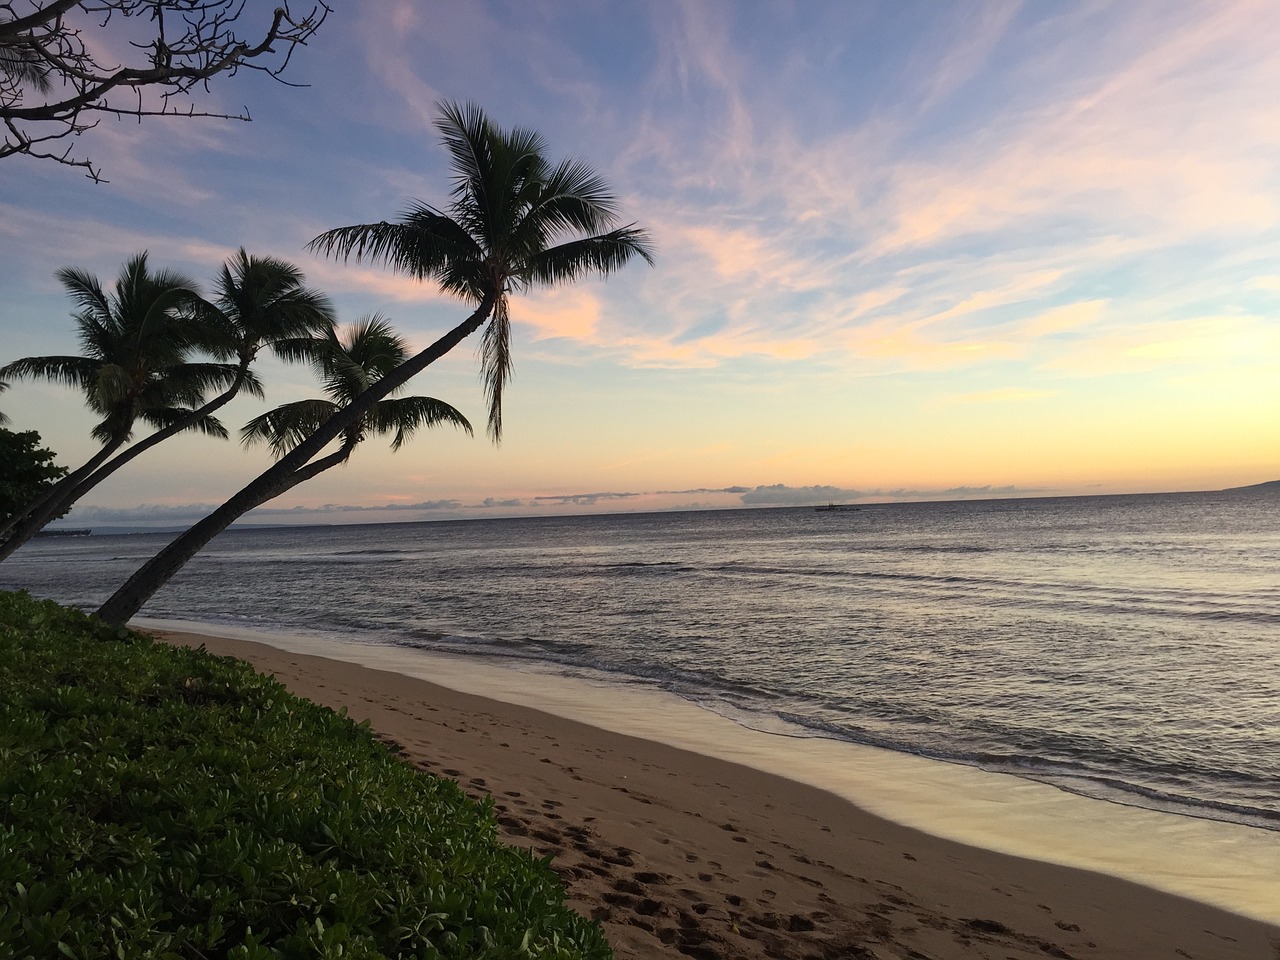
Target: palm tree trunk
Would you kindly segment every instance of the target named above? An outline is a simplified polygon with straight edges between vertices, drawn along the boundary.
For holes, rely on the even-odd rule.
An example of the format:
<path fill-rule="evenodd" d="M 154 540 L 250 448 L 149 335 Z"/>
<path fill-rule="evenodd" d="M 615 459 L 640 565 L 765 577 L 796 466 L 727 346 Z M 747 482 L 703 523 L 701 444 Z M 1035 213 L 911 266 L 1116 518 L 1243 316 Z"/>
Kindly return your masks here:
<path fill-rule="evenodd" d="M 101 619 L 113 625 L 121 625 L 131 617 L 200 550 L 238 518 L 252 509 L 286 492 L 293 487 L 346 460 L 354 449 L 355 443 L 348 443 L 336 452 L 305 466 L 291 474 L 276 477 L 270 484 L 260 483 L 261 477 L 185 532 L 135 573 L 96 613 Z"/>
<path fill-rule="evenodd" d="M 248 367 L 247 363 L 242 363 L 233 384 L 224 392 L 169 426 L 156 431 L 104 463 L 100 453 L 95 459 L 97 468 L 84 475 L 80 470 L 64 479 L 38 503 L 24 508 L 22 517 L 8 527 L 12 532 L 0 547 L 0 563 L 32 538 L 51 521 L 64 513 L 94 487 L 133 459 L 162 441 L 179 433 L 226 404 L 238 394 L 244 382 Z M 79 476 L 78 482 L 67 483 Z"/>
<path fill-rule="evenodd" d="M 243 514 L 282 493 L 318 472 L 303 469 L 320 450 L 363 416 L 378 402 L 451 350 L 482 325 L 491 313 L 496 299 L 496 291 L 487 296 L 467 320 L 379 380 L 345 407 L 338 411 L 314 433 L 204 519 L 179 536 L 135 573 L 97 610 L 97 615 L 109 624 L 120 625 L 126 622 L 202 548 Z M 327 457 L 311 466 L 317 466 L 331 458 Z"/>
<path fill-rule="evenodd" d="M 0 530 L 0 562 L 8 557 L 52 519 L 61 513 L 62 502 L 82 482 L 94 473 L 125 441 L 123 436 L 111 440 L 87 461 L 74 471 L 64 477 L 42 496 L 35 498 L 9 519 Z"/>

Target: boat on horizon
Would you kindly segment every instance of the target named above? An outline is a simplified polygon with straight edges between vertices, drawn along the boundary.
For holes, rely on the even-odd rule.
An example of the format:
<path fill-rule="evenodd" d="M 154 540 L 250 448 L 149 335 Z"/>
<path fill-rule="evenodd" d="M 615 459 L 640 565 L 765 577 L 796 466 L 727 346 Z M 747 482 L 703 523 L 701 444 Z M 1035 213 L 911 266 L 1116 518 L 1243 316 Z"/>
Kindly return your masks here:
<path fill-rule="evenodd" d="M 840 504 L 828 503 L 830 504 L 815 506 L 814 508 L 815 512 L 859 512 L 861 508 L 855 506 Z"/>

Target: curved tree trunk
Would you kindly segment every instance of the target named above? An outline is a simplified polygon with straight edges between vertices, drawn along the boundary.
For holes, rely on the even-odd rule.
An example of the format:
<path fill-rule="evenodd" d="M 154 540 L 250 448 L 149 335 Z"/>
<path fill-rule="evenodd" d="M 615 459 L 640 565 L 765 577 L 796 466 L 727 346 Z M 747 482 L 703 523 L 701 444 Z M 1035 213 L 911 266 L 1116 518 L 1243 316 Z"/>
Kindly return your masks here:
<path fill-rule="evenodd" d="M 482 325 L 492 311 L 496 296 L 491 293 L 464 322 L 382 378 L 345 407 L 338 411 L 315 432 L 208 516 L 179 536 L 136 572 L 97 610 L 97 615 L 109 624 L 120 625 L 126 622 L 202 548 L 243 514 L 277 496 L 328 466 L 312 471 L 330 457 L 308 466 L 308 462 L 324 447 L 365 414 L 378 402 L 451 350 Z"/>
<path fill-rule="evenodd" d="M 93 474 L 124 442 L 124 438 L 120 437 L 110 441 L 81 466 L 61 479 L 46 493 L 34 499 L 6 521 L 0 529 L 0 560 L 5 559 L 39 530 L 51 519 L 59 514 L 62 501 L 82 482 Z M 19 539 L 20 530 L 25 530 L 34 520 L 37 515 L 43 518 L 31 532 Z"/>
<path fill-rule="evenodd" d="M 23 509 L 23 517 L 9 527 L 12 532 L 0 547 L 0 563 L 8 557 L 54 519 L 64 513 L 90 490 L 133 459 L 162 441 L 183 431 L 226 404 L 237 395 L 243 385 L 248 364 L 242 364 L 233 385 L 226 391 L 169 426 L 156 431 L 104 463 L 98 458 L 97 469 L 81 475 L 79 481 L 64 487 L 62 481 L 41 500 Z M 63 480 L 73 480 L 74 473 Z"/>
<path fill-rule="evenodd" d="M 346 444 L 338 451 L 288 474 L 278 476 L 270 483 L 261 483 L 261 477 L 185 532 L 139 570 L 96 612 L 106 622 L 116 625 L 124 623 L 210 541 L 246 512 L 347 459 L 356 444 Z"/>

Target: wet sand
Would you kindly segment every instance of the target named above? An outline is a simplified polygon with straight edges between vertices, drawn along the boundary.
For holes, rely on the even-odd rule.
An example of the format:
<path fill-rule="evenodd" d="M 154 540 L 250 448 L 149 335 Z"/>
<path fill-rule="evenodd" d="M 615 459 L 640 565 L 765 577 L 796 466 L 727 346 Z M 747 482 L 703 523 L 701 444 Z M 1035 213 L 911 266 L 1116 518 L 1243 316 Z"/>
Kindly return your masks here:
<path fill-rule="evenodd" d="M 618 957 L 766 958 L 1043 958 L 1280 958 L 1280 927 L 1107 875 L 1035 861 L 939 838 L 877 816 L 830 792 L 746 766 L 494 699 L 463 693 L 405 675 L 247 641 L 152 629 L 167 640 L 245 659 L 301 695 L 367 721 L 417 768 L 456 780 L 474 797 L 493 796 L 504 838 L 552 857 L 576 909 L 601 921 Z"/>

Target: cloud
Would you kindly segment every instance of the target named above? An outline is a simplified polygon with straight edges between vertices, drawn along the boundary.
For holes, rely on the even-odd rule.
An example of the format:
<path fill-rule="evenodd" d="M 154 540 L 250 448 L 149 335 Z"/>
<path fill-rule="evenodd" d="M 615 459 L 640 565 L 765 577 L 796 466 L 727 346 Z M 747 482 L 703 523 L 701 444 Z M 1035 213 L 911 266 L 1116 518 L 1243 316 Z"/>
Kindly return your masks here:
<path fill-rule="evenodd" d="M 588 506 L 593 505 L 600 501 L 635 499 L 643 494 L 632 492 L 598 492 L 594 493 L 563 495 L 545 495 L 533 497 L 529 501 L 531 505 L 565 505 Z"/>
<path fill-rule="evenodd" d="M 960 486 L 944 489 L 910 489 L 906 488 L 861 490 L 824 485 L 794 487 L 782 484 L 762 485 L 744 493 L 741 499 L 744 506 L 801 506 L 874 500 L 908 500 L 917 501 L 1028 496 L 1049 492 L 1042 489 L 1007 486 Z"/>
<path fill-rule="evenodd" d="M 434 105 L 440 98 L 439 89 L 421 79 L 419 72 L 423 65 L 420 42 L 423 37 L 459 29 L 471 7 L 444 8 L 431 4 L 430 17 L 424 17 L 428 6 L 413 0 L 387 0 L 362 11 L 357 20 L 360 35 L 365 45 L 365 61 L 376 76 L 382 80 L 384 91 L 396 97 L 423 129 L 429 129 L 437 116 Z M 403 115 L 397 112 L 391 115 L 375 101 L 376 114 L 403 121 Z"/>
<path fill-rule="evenodd" d="M 963 486 L 948 488 L 941 491 L 941 495 L 965 498 L 972 497 L 1006 497 L 1023 496 L 1047 492 L 1037 488 L 1020 488 L 1012 485 L 1000 486 L 984 485 L 982 486 Z M 908 491 L 896 491 L 894 495 L 914 497 L 936 495 L 936 492 Z"/>
<path fill-rule="evenodd" d="M 169 525 L 188 524 L 203 518 L 216 509 L 217 504 L 196 504 L 179 505 L 161 504 L 142 504 L 132 507 L 117 508 L 78 504 L 74 508 L 67 523 L 74 526 L 87 523 L 102 524 L 125 524 L 148 523 Z"/>
<path fill-rule="evenodd" d="M 803 505 L 860 499 L 865 495 L 862 491 L 823 485 L 818 485 L 803 487 L 793 487 L 782 484 L 759 486 L 744 493 L 740 499 L 744 506 L 772 506 Z"/>
<path fill-rule="evenodd" d="M 699 488 L 684 490 L 670 490 L 656 491 L 660 495 L 688 495 L 711 494 L 741 494 L 748 493 L 752 488 L 740 486 L 732 486 L 720 488 Z"/>
<path fill-rule="evenodd" d="M 1280 68 L 1256 23 L 1257 6 L 1188 7 L 1179 17 L 1157 17 L 1152 7 L 1054 10 L 1015 21 L 1013 4 L 933 33 L 899 69 L 913 93 L 894 108 L 841 117 L 834 103 L 830 123 L 809 125 L 804 110 L 776 111 L 766 130 L 731 111 L 721 116 L 687 109 L 694 94 L 741 107 L 747 119 L 796 91 L 753 82 L 749 57 L 688 11 L 659 31 L 665 53 L 656 65 L 680 82 L 654 81 L 649 97 L 675 117 L 696 117 L 697 129 L 675 118 L 639 125 L 630 163 L 657 163 L 639 207 L 661 240 L 660 282 L 645 292 L 646 336 L 617 336 L 606 305 L 600 341 L 626 362 L 641 366 L 705 367 L 752 355 L 787 363 L 808 358 L 855 364 L 866 373 L 955 369 L 983 362 L 1029 360 L 1034 343 L 1090 325 L 1145 298 L 1150 286 L 1185 287 L 1197 275 L 1173 266 L 1179 246 L 1211 237 L 1254 236 L 1277 221 L 1271 161 L 1280 130 L 1250 92 L 1280 84 Z M 1010 325 L 1008 313 L 1015 305 L 1039 321 Z M 942 109 L 958 111 L 954 123 L 940 122 Z"/>
<path fill-rule="evenodd" d="M 416 502 L 372 505 L 334 504 L 260 507 L 247 514 L 237 525 L 275 524 L 410 522 L 426 519 L 460 519 L 479 511 L 524 511 L 560 507 L 582 507 L 647 498 L 687 496 L 734 497 L 743 508 L 811 506 L 832 503 L 947 500 L 1031 496 L 1053 492 L 1045 489 L 995 485 L 959 486 L 942 489 L 879 488 L 863 490 L 827 485 L 795 486 L 774 484 L 639 492 L 599 492 L 527 497 L 487 497 L 475 504 L 452 498 Z M 65 527 L 111 527 L 168 528 L 188 526 L 212 512 L 214 504 L 144 504 L 132 507 L 77 506 L 69 518 L 58 525 Z M 732 500 L 712 499 L 700 502 L 650 501 L 645 508 L 653 510 L 722 508 L 733 504 Z"/>
<path fill-rule="evenodd" d="M 585 286 L 539 292 L 512 299 L 511 317 L 514 322 L 531 326 L 535 340 L 563 337 L 590 342 L 598 342 L 595 335 L 602 311 L 601 300 L 596 292 Z"/>
<path fill-rule="evenodd" d="M 460 501 L 453 499 L 441 499 L 408 503 L 392 503 L 368 506 L 345 504 L 326 504 L 318 506 L 269 507 L 269 506 L 255 508 L 253 514 L 299 516 L 359 512 L 394 512 L 457 509 L 462 506 Z"/>
<path fill-rule="evenodd" d="M 147 504 L 118 508 L 77 504 L 68 522 L 73 525 L 91 524 L 108 525 L 184 525 L 196 522 L 215 510 L 218 504 Z M 241 522 L 317 520 L 350 514 L 373 515 L 412 512 L 452 511 L 463 508 L 462 502 L 454 498 L 408 503 L 397 503 L 368 506 L 351 504 L 326 504 L 315 506 L 260 506 L 247 513 Z"/>

